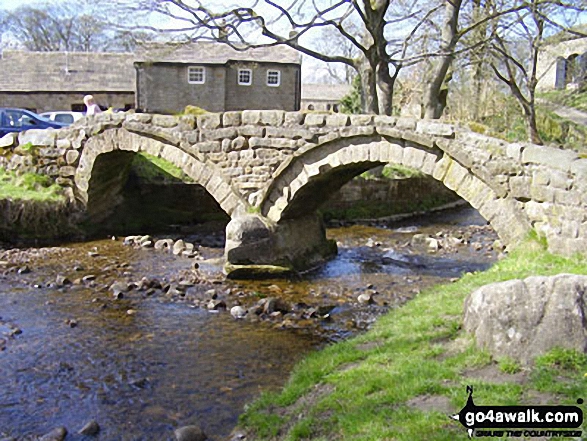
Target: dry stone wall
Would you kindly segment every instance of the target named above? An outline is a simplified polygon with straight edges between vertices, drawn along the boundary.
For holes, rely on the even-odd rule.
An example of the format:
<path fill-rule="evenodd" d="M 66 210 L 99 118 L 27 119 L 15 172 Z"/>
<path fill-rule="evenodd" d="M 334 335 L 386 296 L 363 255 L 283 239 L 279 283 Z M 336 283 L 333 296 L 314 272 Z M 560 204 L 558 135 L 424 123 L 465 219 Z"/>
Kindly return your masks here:
<path fill-rule="evenodd" d="M 434 177 L 473 205 L 492 225 L 505 242 L 511 244 L 522 238 L 533 228 L 547 237 L 551 251 L 565 254 L 585 253 L 587 249 L 587 160 L 574 152 L 524 143 L 510 144 L 504 141 L 478 134 L 452 124 L 386 116 L 328 114 L 273 111 L 244 111 L 206 114 L 196 117 L 141 114 L 104 114 L 82 120 L 69 128 L 58 130 L 33 130 L 16 135 L 10 134 L 0 139 L 0 166 L 10 169 L 33 171 L 51 176 L 64 188 L 70 198 L 85 204 L 91 204 L 91 186 L 100 180 L 95 165 L 101 156 L 114 151 L 146 152 L 163 158 L 182 168 L 195 182 L 203 185 L 229 215 L 255 211 L 278 223 L 286 216 L 300 215 L 306 202 L 329 184 L 329 175 L 341 180 L 341 170 L 355 171 L 386 163 L 400 164 L 414 168 Z"/>

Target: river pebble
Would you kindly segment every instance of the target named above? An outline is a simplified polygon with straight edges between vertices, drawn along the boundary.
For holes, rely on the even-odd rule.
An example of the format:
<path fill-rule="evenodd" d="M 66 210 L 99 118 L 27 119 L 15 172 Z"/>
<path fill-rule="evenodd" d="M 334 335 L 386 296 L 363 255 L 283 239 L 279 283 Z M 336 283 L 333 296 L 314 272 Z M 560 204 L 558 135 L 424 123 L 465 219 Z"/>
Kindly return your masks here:
<path fill-rule="evenodd" d="M 78 434 L 88 436 L 94 436 L 98 434 L 100 430 L 100 426 L 99 425 L 95 420 L 91 420 L 81 428 L 78 432 Z"/>
<path fill-rule="evenodd" d="M 178 429 L 174 432 L 177 441 L 204 441 L 208 440 L 208 438 L 201 428 L 192 424 L 191 426 L 185 426 Z"/>
<path fill-rule="evenodd" d="M 247 314 L 247 310 L 243 307 L 239 305 L 235 306 L 234 306 L 230 309 L 230 313 L 234 318 L 239 319 L 244 318 Z"/>
<path fill-rule="evenodd" d="M 67 435 L 67 429 L 64 427 L 59 427 L 54 429 L 50 432 L 42 436 L 37 440 L 39 441 L 63 441 Z"/>

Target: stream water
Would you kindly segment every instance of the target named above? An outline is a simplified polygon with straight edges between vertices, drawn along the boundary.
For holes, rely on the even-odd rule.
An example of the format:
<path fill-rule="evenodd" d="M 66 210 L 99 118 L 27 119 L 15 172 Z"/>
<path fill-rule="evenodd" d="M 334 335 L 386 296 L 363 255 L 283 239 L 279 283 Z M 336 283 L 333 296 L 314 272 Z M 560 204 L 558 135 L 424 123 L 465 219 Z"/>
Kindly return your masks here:
<path fill-rule="evenodd" d="M 97 420 L 101 429 L 95 440 L 173 440 L 173 429 L 190 424 L 200 425 L 213 440 L 220 440 L 231 432 L 244 405 L 265 390 L 277 389 L 285 382 L 294 364 L 310 351 L 368 327 L 377 315 L 408 300 L 425 287 L 456 278 L 468 271 L 485 270 L 497 257 L 491 246 L 497 237 L 473 209 L 462 209 L 392 225 L 336 227 L 327 231 L 339 244 L 339 256 L 317 271 L 290 280 L 226 281 L 219 277 L 221 246 L 202 246 L 198 279 L 193 281 L 192 261 L 159 251 L 125 247 L 121 241 L 103 240 L 46 249 L 8 250 L 0 253 L 0 436 L 28 440 L 63 425 L 70 431 L 66 440 L 87 439 L 75 433 L 88 421 Z M 248 318 L 236 321 L 227 311 L 209 311 L 203 306 L 208 298 L 223 299 L 229 309 L 234 304 L 249 306 L 268 296 L 285 300 L 292 312 L 263 315 L 248 314 Z M 113 297 L 112 283 L 137 281 L 144 277 L 157 279 L 168 288 L 149 295 L 137 288 Z M 416 233 L 437 240 L 437 248 L 412 240 Z M 360 303 L 356 300 L 360 294 L 369 294 L 369 302 Z"/>

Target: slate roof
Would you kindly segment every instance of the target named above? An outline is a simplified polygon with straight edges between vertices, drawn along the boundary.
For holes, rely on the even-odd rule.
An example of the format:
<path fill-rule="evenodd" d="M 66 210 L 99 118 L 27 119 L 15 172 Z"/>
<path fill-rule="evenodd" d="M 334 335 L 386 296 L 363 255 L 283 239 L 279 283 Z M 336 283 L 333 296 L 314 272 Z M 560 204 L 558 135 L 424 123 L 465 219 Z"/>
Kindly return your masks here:
<path fill-rule="evenodd" d="M 93 92 L 103 91 L 118 92 L 134 92 L 135 86 L 135 70 L 133 64 L 136 55 L 130 53 L 96 53 L 74 52 L 35 52 L 11 50 L 4 50 L 0 59 L 0 92 Z"/>
<path fill-rule="evenodd" d="M 305 101 L 339 101 L 351 91 L 351 86 L 347 84 L 302 84 L 301 89 L 301 99 Z"/>
<path fill-rule="evenodd" d="M 267 47 L 251 48 L 243 51 L 237 50 L 226 44 L 211 42 L 193 42 L 189 43 L 164 44 L 160 43 L 143 44 L 137 51 L 136 62 L 157 62 L 178 63 L 224 64 L 230 61 L 245 61 L 268 62 L 288 64 L 301 64 L 301 54 L 290 47 L 284 45 Z"/>

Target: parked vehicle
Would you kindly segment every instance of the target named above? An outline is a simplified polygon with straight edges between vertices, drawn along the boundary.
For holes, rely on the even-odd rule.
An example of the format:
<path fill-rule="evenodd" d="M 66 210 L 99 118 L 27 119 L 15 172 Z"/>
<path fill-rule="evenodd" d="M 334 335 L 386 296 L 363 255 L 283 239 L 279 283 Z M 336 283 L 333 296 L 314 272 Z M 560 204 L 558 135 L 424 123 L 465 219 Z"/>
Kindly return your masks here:
<path fill-rule="evenodd" d="M 19 132 L 31 129 L 62 128 L 68 125 L 59 122 L 48 120 L 30 111 L 24 109 L 10 108 L 0 108 L 0 137 L 12 132 Z"/>
<path fill-rule="evenodd" d="M 80 119 L 85 116 L 83 112 L 67 111 L 52 111 L 48 112 L 44 112 L 39 115 L 52 121 L 60 122 L 66 124 L 72 124 Z"/>

